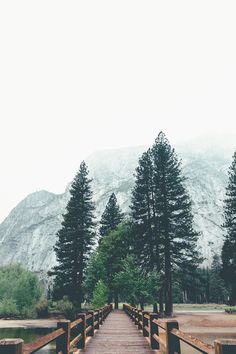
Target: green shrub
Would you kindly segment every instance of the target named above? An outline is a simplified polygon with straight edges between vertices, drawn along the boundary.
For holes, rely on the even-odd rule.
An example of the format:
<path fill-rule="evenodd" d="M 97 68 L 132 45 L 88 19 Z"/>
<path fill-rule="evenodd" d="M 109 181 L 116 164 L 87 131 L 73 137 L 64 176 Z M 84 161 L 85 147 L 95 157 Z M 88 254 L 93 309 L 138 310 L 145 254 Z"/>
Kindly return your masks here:
<path fill-rule="evenodd" d="M 71 320 L 75 319 L 75 309 L 72 303 L 68 298 L 67 296 L 64 296 L 62 300 L 59 300 L 56 304 L 56 310 L 59 310 L 57 311 L 62 312 L 67 319 Z"/>
<path fill-rule="evenodd" d="M 40 318 L 47 318 L 48 316 L 49 309 L 49 305 L 47 299 L 41 299 L 36 305 L 35 309 L 37 314 L 37 317 Z"/>
<path fill-rule="evenodd" d="M 19 265 L 11 265 L 0 267 L 0 317 L 7 314 L 13 316 L 15 315 L 28 316 L 33 314 L 35 306 L 39 299 L 41 295 L 41 290 L 37 276 L 31 272 L 25 269 Z"/>
<path fill-rule="evenodd" d="M 1 302 L 0 300 L 0 315 L 3 317 L 14 316 L 19 315 L 19 311 L 18 311 L 16 302 L 11 298 L 9 299 L 4 298 Z"/>
<path fill-rule="evenodd" d="M 92 304 L 93 308 L 99 308 L 103 306 L 107 303 L 108 293 L 108 289 L 102 280 L 99 280 L 96 285 L 93 293 Z"/>
<path fill-rule="evenodd" d="M 225 309 L 225 312 L 231 314 L 236 314 L 236 307 L 229 307 Z"/>

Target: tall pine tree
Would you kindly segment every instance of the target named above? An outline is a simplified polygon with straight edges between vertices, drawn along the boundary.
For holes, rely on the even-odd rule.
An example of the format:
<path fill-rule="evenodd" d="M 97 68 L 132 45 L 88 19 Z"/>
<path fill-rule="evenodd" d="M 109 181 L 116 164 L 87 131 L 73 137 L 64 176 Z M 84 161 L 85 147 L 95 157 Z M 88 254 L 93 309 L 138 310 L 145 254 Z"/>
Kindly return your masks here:
<path fill-rule="evenodd" d="M 164 133 L 161 132 L 158 136 L 152 149 L 153 167 L 153 181 L 155 192 L 155 203 L 158 221 L 158 228 L 163 255 L 165 282 L 165 311 L 166 315 L 171 315 L 173 311 L 172 288 L 172 277 L 174 268 L 180 268 L 184 270 L 188 267 L 191 268 L 196 266 L 198 257 L 196 249 L 196 243 L 198 235 L 193 229 L 193 217 L 191 211 L 191 202 L 186 190 L 184 182 L 185 180 L 182 175 L 180 163 L 174 150 L 170 145 Z"/>
<path fill-rule="evenodd" d="M 112 192 L 109 199 L 105 209 L 102 215 L 100 223 L 101 224 L 100 229 L 100 234 L 102 237 L 106 235 L 111 231 L 115 230 L 124 218 L 124 214 L 122 213 L 117 201 L 116 195 Z"/>
<path fill-rule="evenodd" d="M 78 311 L 81 307 L 81 304 L 83 300 L 82 285 L 84 278 L 84 273 L 92 247 L 94 244 L 95 239 L 94 206 L 92 200 L 91 181 L 88 177 L 88 170 L 85 162 L 82 162 L 78 172 L 73 181 L 70 191 L 71 197 L 67 205 L 66 212 L 63 216 L 62 228 L 59 231 L 57 235 L 58 239 L 54 248 L 57 258 L 57 264 L 50 273 L 50 274 L 55 276 L 54 288 L 55 290 L 55 295 L 59 298 L 66 295 L 74 304 Z"/>
<path fill-rule="evenodd" d="M 155 241 L 155 211 L 153 193 L 153 171 L 150 150 L 146 152 L 145 151 L 139 160 L 139 164 L 136 170 L 135 181 L 135 185 L 132 192 L 132 203 L 130 207 L 132 212 L 132 217 L 134 221 L 136 238 L 136 252 L 139 257 L 141 265 L 148 271 L 152 271 L 160 267 L 157 261 L 158 257 L 156 253 L 156 249 L 158 246 Z"/>
<path fill-rule="evenodd" d="M 133 221 L 135 226 L 136 244 L 136 250 L 141 260 L 141 264 L 147 271 L 157 270 L 161 276 L 161 287 L 159 295 L 160 311 L 163 312 L 163 292 L 165 303 L 165 311 L 167 315 L 171 315 L 173 310 L 172 299 L 172 295 L 173 271 L 181 268 L 186 270 L 186 266 L 190 270 L 196 267 L 197 261 L 196 243 L 198 234 L 193 229 L 193 217 L 191 213 L 191 203 L 185 188 L 183 175 L 182 176 L 180 163 L 175 152 L 171 147 L 165 135 L 161 132 L 158 136 L 153 147 L 142 155 L 136 173 L 136 180 L 132 195 L 132 203 L 131 208 Z"/>
<path fill-rule="evenodd" d="M 224 226 L 226 231 L 226 235 L 222 251 L 223 275 L 226 282 L 230 290 L 230 305 L 236 305 L 236 151 L 234 152 L 232 164 L 229 169 L 229 180 L 228 185 L 226 191 L 226 197 L 224 205 L 224 215 L 225 221 Z"/>

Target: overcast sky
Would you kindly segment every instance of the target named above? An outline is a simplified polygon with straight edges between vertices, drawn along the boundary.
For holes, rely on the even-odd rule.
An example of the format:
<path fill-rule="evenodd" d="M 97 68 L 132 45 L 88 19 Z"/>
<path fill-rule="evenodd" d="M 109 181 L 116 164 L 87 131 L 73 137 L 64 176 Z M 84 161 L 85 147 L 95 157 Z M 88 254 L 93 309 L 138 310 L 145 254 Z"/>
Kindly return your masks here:
<path fill-rule="evenodd" d="M 137 145 L 150 145 L 159 131 L 163 129 L 173 143 L 205 134 L 234 133 L 236 125 L 236 0 L 160 1 L 112 1 L 49 1 L 15 1 L 7 0 L 0 3 L 0 110 L 1 127 L 0 148 L 1 159 L 0 190 L 0 221 L 22 199 L 32 191 L 44 189 L 58 193 L 63 192 L 67 183 L 72 179 L 82 159 L 98 149 L 114 148 Z"/>

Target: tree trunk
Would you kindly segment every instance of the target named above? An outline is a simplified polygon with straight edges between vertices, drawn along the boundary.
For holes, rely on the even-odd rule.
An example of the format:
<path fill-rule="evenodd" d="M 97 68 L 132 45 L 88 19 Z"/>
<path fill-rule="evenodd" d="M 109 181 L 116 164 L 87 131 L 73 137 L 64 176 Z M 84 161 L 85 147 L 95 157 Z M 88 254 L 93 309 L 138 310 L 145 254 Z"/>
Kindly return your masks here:
<path fill-rule="evenodd" d="M 229 300 L 229 305 L 231 306 L 235 306 L 236 302 L 235 290 L 233 287 L 230 293 Z"/>
<path fill-rule="evenodd" d="M 112 294 L 113 293 L 109 292 L 108 297 L 108 304 L 112 303 Z"/>
<path fill-rule="evenodd" d="M 118 309 L 119 305 L 118 294 L 119 293 L 115 292 L 114 299 L 115 305 L 115 309 Z"/>
<path fill-rule="evenodd" d="M 158 312 L 158 307 L 156 301 L 153 305 L 153 312 L 156 313 Z"/>
<path fill-rule="evenodd" d="M 170 250 L 169 240 L 166 237 L 165 252 L 165 315 L 168 316 L 172 316 L 173 314 L 173 309 L 172 290 L 172 284 L 171 269 Z"/>
<path fill-rule="evenodd" d="M 163 288 L 162 288 L 159 293 L 159 311 L 162 316 L 164 314 L 164 310 L 163 297 Z"/>

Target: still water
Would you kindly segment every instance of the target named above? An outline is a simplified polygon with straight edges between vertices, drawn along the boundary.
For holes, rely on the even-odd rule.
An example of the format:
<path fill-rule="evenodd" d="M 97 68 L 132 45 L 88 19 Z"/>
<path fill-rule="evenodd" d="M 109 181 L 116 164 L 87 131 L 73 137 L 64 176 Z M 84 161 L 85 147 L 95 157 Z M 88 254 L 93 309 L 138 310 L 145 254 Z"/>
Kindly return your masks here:
<path fill-rule="evenodd" d="M 23 339 L 25 343 L 29 343 L 32 342 L 38 338 L 49 333 L 55 329 L 41 328 L 0 328 L 0 339 L 5 338 L 19 338 Z M 55 343 L 53 342 L 48 345 L 42 349 L 37 352 L 39 354 L 55 354 Z"/>

